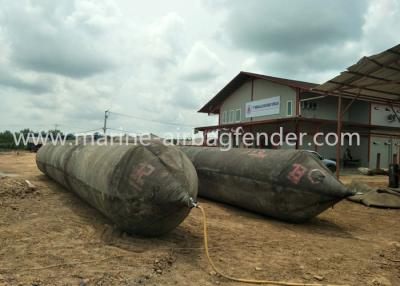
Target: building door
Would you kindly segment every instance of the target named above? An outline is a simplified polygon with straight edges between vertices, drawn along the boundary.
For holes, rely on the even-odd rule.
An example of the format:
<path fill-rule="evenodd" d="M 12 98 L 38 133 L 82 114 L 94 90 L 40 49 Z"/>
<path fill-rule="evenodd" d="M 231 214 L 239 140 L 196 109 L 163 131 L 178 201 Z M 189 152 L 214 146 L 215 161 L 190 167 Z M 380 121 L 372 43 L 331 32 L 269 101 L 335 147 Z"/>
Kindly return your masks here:
<path fill-rule="evenodd" d="M 390 162 L 393 163 L 399 163 L 400 147 L 400 141 L 396 138 L 392 138 L 391 141 L 391 158 L 392 158 Z"/>
<path fill-rule="evenodd" d="M 369 168 L 374 169 L 379 166 L 381 168 L 388 168 L 390 162 L 389 158 L 391 155 L 391 148 L 389 148 L 391 138 L 389 137 L 377 137 L 379 136 L 373 137 L 371 135 L 370 154 L 370 163 Z"/>

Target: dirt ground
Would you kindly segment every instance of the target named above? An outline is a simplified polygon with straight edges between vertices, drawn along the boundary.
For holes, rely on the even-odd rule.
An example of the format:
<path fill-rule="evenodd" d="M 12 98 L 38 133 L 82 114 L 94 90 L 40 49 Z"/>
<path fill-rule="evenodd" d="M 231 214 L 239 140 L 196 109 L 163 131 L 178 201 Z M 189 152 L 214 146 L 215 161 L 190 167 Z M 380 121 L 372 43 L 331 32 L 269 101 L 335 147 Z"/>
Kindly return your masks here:
<path fill-rule="evenodd" d="M 151 239 L 130 236 L 115 229 L 108 220 L 72 193 L 64 189 L 42 174 L 35 165 L 35 154 L 23 153 L 0 153 L 0 285 L 185 285 L 244 285 L 225 280 L 212 272 L 203 254 L 201 213 L 195 209 L 179 227 L 167 236 Z M 246 278 L 269 279 L 314 283 L 333 283 L 355 285 L 400 285 L 400 210 L 393 210 L 370 208 L 345 200 L 307 223 L 299 225 L 285 223 L 210 201 L 199 200 L 208 213 L 211 254 L 219 268 L 232 275 Z M 386 185 L 387 178 L 381 176 L 371 177 L 353 175 L 344 177 L 344 182 L 349 183 L 352 179 L 361 180 L 374 185 Z M 36 186 L 36 190 L 28 189 L 26 179 Z M 4 177 L 4 173 L 16 175 Z"/>

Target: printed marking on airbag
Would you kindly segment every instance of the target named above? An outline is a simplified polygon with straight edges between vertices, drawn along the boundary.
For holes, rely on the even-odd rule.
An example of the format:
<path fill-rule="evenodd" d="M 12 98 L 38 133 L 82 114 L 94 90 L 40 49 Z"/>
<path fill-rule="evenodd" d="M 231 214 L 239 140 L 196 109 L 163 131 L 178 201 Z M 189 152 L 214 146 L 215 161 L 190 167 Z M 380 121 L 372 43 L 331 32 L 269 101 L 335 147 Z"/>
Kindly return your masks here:
<path fill-rule="evenodd" d="M 307 168 L 306 168 L 300 164 L 292 164 L 293 168 L 291 172 L 290 171 L 287 177 L 289 180 L 295 184 L 298 184 L 306 172 L 307 170 Z"/>
<path fill-rule="evenodd" d="M 256 157 L 262 159 L 267 156 L 266 152 L 265 152 L 261 150 L 257 151 L 251 151 L 247 154 L 250 156 Z"/>
<path fill-rule="evenodd" d="M 140 163 L 138 166 L 132 173 L 130 177 L 130 183 L 140 189 L 143 185 L 144 184 L 143 177 L 146 177 L 152 174 L 155 169 L 151 164 Z"/>

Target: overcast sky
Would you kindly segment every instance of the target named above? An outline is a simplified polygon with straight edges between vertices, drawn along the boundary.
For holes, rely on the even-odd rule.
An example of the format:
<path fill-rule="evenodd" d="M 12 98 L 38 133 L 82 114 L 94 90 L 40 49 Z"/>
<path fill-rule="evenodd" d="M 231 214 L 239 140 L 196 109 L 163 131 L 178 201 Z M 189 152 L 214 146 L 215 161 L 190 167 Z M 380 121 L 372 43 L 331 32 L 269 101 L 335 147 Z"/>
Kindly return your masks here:
<path fill-rule="evenodd" d="M 393 0 L 381 1 L 316 0 L 298 1 L 245 1 L 203 0 L 179 1 L 85 0 L 81 1 L 63 0 L 38 0 L 26 1 L 0 0 L 0 130 L 18 130 L 26 126 L 36 130 L 46 130 L 58 125 L 63 131 L 76 132 L 102 127 L 104 111 L 109 110 L 148 119 L 154 122 L 111 114 L 108 127 L 139 133 L 143 132 L 188 131 L 190 127 L 216 124 L 217 118 L 196 112 L 241 70 L 294 79 L 321 83 L 334 76 L 364 55 L 371 55 L 400 43 L 400 1 Z M 181 127 L 160 124 L 153 121 L 180 123 Z"/>

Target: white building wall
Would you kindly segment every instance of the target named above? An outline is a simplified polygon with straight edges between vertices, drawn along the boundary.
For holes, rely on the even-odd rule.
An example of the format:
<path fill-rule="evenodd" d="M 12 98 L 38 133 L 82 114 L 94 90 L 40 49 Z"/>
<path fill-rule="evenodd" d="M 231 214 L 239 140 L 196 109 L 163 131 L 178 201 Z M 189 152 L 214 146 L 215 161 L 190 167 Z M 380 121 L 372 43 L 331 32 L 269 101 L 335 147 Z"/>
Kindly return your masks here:
<path fill-rule="evenodd" d="M 395 113 L 393 111 L 391 107 L 386 105 L 375 104 L 371 104 L 371 124 L 374 125 L 387 126 L 396 127 L 400 128 L 400 123 L 395 114 L 396 112 L 399 119 L 400 117 L 400 108 L 398 107 L 394 107 L 394 109 Z"/>
<path fill-rule="evenodd" d="M 245 109 L 246 103 L 251 102 L 252 81 L 250 80 L 245 83 L 230 95 L 223 103 L 220 109 L 221 124 L 242 122 L 257 121 L 287 117 L 287 102 L 292 101 L 292 116 L 295 116 L 296 96 L 296 92 L 293 88 L 260 79 L 255 79 L 253 85 L 253 101 L 279 96 L 280 98 L 280 110 L 279 114 L 274 114 L 266 116 L 259 116 L 251 118 L 245 118 Z M 224 112 L 231 113 L 231 111 L 235 111 L 240 110 L 240 120 L 233 120 L 223 121 L 224 116 Z"/>
<path fill-rule="evenodd" d="M 254 92 L 253 99 L 254 101 L 267 98 L 279 96 L 280 98 L 280 113 L 278 114 L 265 116 L 253 117 L 253 121 L 256 121 L 288 117 L 287 114 L 287 102 L 290 101 L 292 102 L 292 116 L 295 116 L 296 96 L 296 92 L 293 88 L 264 80 L 258 79 L 254 81 Z"/>
<path fill-rule="evenodd" d="M 230 95 L 223 103 L 220 109 L 220 122 L 221 124 L 257 121 L 287 117 L 287 101 L 292 101 L 292 116 L 295 116 L 296 108 L 296 90 L 290 87 L 274 83 L 260 79 L 253 80 L 253 101 L 279 96 L 280 100 L 280 113 L 266 116 L 262 116 L 250 118 L 245 118 L 245 109 L 246 103 L 251 101 L 252 97 L 252 80 L 246 82 Z M 372 168 L 375 168 L 376 162 L 376 154 L 381 153 L 381 167 L 387 167 L 391 161 L 393 154 L 399 154 L 400 140 L 390 138 L 390 136 L 386 137 L 372 136 L 370 140 L 368 136 L 361 137 L 361 146 L 349 146 L 353 159 L 360 160 L 360 165 Z M 344 116 L 344 121 L 365 124 L 369 124 L 370 120 L 372 125 L 397 127 L 400 128 L 400 122 L 396 118 L 389 118 L 393 111 L 389 106 L 380 105 L 362 101 L 355 101 Z M 327 96 L 327 97 L 310 101 L 311 102 L 316 101 L 316 108 L 300 108 L 301 117 L 331 120 L 337 120 L 337 97 Z M 312 136 L 306 136 L 304 139 L 304 144 L 299 148 L 309 150 L 316 150 L 326 158 L 332 159 L 336 159 L 336 147 L 328 145 L 317 147 L 312 143 Z M 274 132 L 277 126 L 273 125 L 253 128 L 253 132 L 262 131 L 256 129 L 262 129 L 265 131 Z M 223 111 L 230 112 L 231 110 L 235 110 L 235 116 L 234 120 L 229 120 L 229 113 L 224 123 L 223 120 Z M 308 131 L 312 133 L 312 128 L 301 126 L 300 131 Z M 341 147 L 341 158 L 343 158 L 347 145 Z M 296 147 L 284 144 L 281 149 L 292 149 Z M 351 101 L 347 99 L 343 99 L 343 108 Z M 240 119 L 236 120 L 236 110 L 240 110 Z M 395 111 L 400 118 L 400 108 L 395 108 Z M 370 151 L 370 161 L 368 161 L 368 151 Z M 285 130 L 293 129 L 286 125 Z M 327 132 L 329 130 L 320 130 Z"/>
<path fill-rule="evenodd" d="M 236 112 L 239 108 L 241 114 L 239 122 L 246 122 L 250 121 L 250 118 L 245 118 L 244 114 L 245 108 L 245 103 L 251 101 L 251 80 L 249 80 L 232 93 L 223 103 L 220 109 L 220 124 L 236 123 L 236 120 L 228 120 L 224 122 L 224 111 L 228 115 L 232 110 Z"/>
<path fill-rule="evenodd" d="M 369 167 L 372 168 L 376 168 L 377 158 L 377 154 L 380 153 L 380 168 L 388 168 L 393 159 L 393 155 L 399 155 L 400 147 L 400 139 L 391 137 L 390 136 L 386 137 L 380 136 L 371 136 L 370 148 L 371 148 L 370 158 L 370 162 Z"/>

